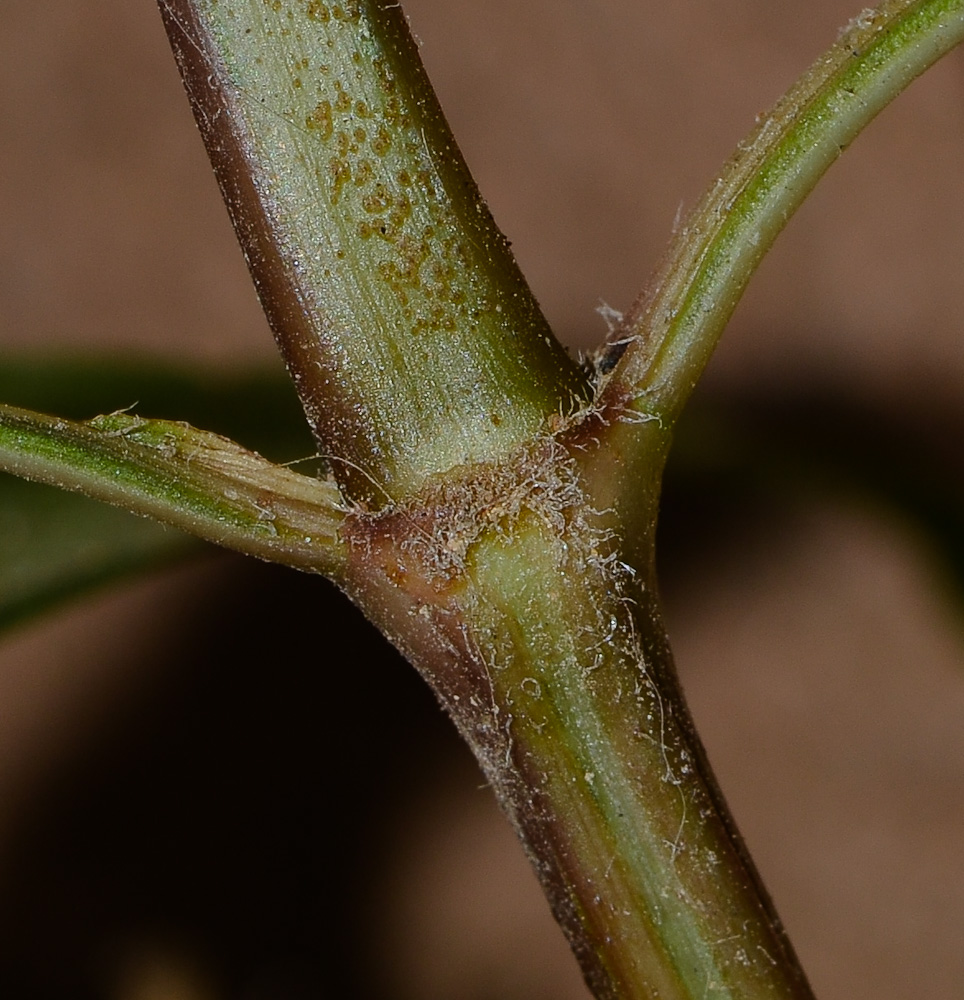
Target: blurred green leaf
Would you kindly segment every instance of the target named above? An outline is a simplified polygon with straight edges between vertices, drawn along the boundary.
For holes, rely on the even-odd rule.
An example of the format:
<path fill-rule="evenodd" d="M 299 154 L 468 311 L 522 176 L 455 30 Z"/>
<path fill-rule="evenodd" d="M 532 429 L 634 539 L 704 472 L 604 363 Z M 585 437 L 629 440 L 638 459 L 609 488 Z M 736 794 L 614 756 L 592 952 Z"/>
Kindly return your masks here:
<path fill-rule="evenodd" d="M 82 496 L 2 475 L 0 479 L 0 628 L 4 628 L 63 599 L 124 574 L 162 564 L 203 550 L 205 544 L 187 535 Z"/>
<path fill-rule="evenodd" d="M 315 447 L 293 388 L 281 364 L 252 371 L 223 372 L 201 366 L 192 369 L 169 365 L 152 358 L 124 360 L 81 358 L 0 358 L 0 403 L 56 414 L 69 419 L 86 420 L 96 415 L 129 409 L 141 417 L 184 421 L 228 437 L 279 464 L 313 455 Z"/>
<path fill-rule="evenodd" d="M 310 456 L 315 449 L 293 390 L 282 369 L 225 375 L 208 371 L 167 367 L 154 360 L 135 361 L 8 358 L 0 362 L 0 401 L 80 420 L 130 407 L 140 415 L 166 417 L 210 428 L 282 463 Z M 203 552 L 208 546 L 188 535 L 78 495 L 0 474 L 0 629 L 76 594 L 131 572 L 140 571 Z"/>
<path fill-rule="evenodd" d="M 740 523 L 757 522 L 782 502 L 803 496 L 847 496 L 874 508 L 899 514 L 933 551 L 958 602 L 964 601 L 964 410 L 948 401 L 918 400 L 913 408 L 861 402 L 844 389 L 818 386 L 778 395 L 758 392 L 727 396 L 698 393 L 679 422 L 665 480 L 660 523 L 662 553 L 668 573 L 678 572 L 680 563 L 707 558 L 707 551 L 740 530 Z"/>
<path fill-rule="evenodd" d="M 754 520 L 782 498 L 816 492 L 854 495 L 900 513 L 927 539 L 944 564 L 959 599 L 964 600 L 964 414 L 941 411 L 896 414 L 863 405 L 829 389 L 795 396 L 719 397 L 699 393 L 682 417 L 668 469 L 660 525 L 664 571 L 670 574 L 730 535 L 737 519 Z M 315 449 L 290 382 L 281 368 L 229 374 L 169 367 L 154 361 L 20 359 L 0 360 L 0 401 L 79 419 L 130 407 L 140 415 L 184 420 L 228 436 L 280 463 L 309 457 Z M 210 547 L 192 537 L 81 496 L 0 474 L 0 629 L 85 590 L 125 575 L 205 552 Z"/>

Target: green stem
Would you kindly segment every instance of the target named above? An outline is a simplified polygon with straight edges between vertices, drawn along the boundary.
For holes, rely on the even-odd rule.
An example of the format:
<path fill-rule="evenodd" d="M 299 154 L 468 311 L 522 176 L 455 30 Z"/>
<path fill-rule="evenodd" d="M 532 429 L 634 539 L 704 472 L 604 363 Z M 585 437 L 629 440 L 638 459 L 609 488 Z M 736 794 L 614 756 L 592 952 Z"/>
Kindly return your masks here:
<path fill-rule="evenodd" d="M 0 405 L 0 469 L 27 479 L 79 492 L 177 527 L 201 538 L 256 557 L 340 579 L 345 557 L 339 534 L 345 511 L 335 484 L 303 476 L 274 464 L 222 437 L 171 421 L 146 420 L 122 412 L 79 423 Z"/>
<path fill-rule="evenodd" d="M 508 664 L 493 683 L 516 770 L 527 777 L 530 798 L 518 819 L 531 843 L 539 843 L 544 861 L 555 861 L 553 900 L 559 913 L 577 916 L 576 951 L 585 957 L 591 983 L 600 997 L 720 998 L 809 997 L 809 990 L 751 869 L 733 840 L 690 732 L 665 643 L 659 642 L 644 655 L 615 596 L 629 599 L 640 595 L 628 579 L 614 589 L 618 575 L 590 563 L 573 572 L 572 557 L 540 524 L 529 524 L 510 540 L 498 538 L 479 548 L 472 569 L 491 629 L 489 647 L 502 643 L 500 662 Z M 603 642 L 606 615 L 622 627 Z M 646 634 L 662 635 L 661 622 L 649 620 Z"/>
<path fill-rule="evenodd" d="M 705 366 L 750 277 L 784 225 L 831 164 L 867 124 L 917 76 L 964 39 L 964 0 L 893 0 L 856 17 L 838 41 L 782 99 L 737 152 L 669 246 L 665 261 L 650 287 L 628 315 L 615 337 L 629 344 L 601 394 L 602 407 L 627 408 L 668 425 L 674 422 Z"/>
<path fill-rule="evenodd" d="M 587 393 L 586 382 L 551 333 L 463 163 L 423 70 L 399 4 L 375 0 L 334 3 L 300 0 L 160 0 L 160 6 L 205 140 L 256 283 L 312 426 L 346 496 L 375 508 L 406 499 L 431 479 L 456 467 L 506 457 L 551 422 L 579 407 Z"/>
<path fill-rule="evenodd" d="M 682 703 L 649 573 L 633 573 L 620 559 L 604 519 L 587 505 L 576 465 L 559 445 L 544 442 L 521 457 L 515 469 L 500 469 L 448 489 L 422 506 L 375 519 L 349 514 L 344 531 L 350 554 L 345 586 L 429 680 L 472 748 L 521 836 L 596 997 L 614 1000 L 806 1000 L 811 996 L 803 975 L 734 832 Z"/>
<path fill-rule="evenodd" d="M 853 135 L 908 81 L 961 38 L 964 0 L 897 1 L 864 15 L 763 124 L 681 233 L 653 291 L 634 311 L 623 334 L 632 341 L 588 415 L 554 438 L 586 393 L 581 378 L 552 338 L 467 175 L 424 79 L 396 3 L 302 0 L 160 0 L 201 127 L 264 301 L 316 433 L 354 507 L 340 523 L 341 580 L 347 590 L 428 679 L 465 735 L 525 840 L 544 885 L 599 998 L 681 1000 L 802 1000 L 810 992 L 725 812 L 679 694 L 654 593 L 653 529 L 668 432 L 750 274 L 785 219 Z"/>

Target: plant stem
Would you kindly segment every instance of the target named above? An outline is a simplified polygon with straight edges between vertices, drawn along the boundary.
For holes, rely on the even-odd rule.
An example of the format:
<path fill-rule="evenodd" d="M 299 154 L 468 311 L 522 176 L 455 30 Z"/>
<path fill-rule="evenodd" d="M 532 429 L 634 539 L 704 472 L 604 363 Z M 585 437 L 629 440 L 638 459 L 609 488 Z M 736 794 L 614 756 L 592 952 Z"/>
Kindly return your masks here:
<path fill-rule="evenodd" d="M 586 384 L 551 336 L 463 166 L 429 88 L 397 4 L 306 0 L 161 0 L 161 7 L 206 141 L 269 315 L 314 429 L 352 506 L 340 523 L 341 580 L 351 595 L 429 680 L 478 757 L 523 839 L 597 997 L 625 1000 L 804 1000 L 810 992 L 726 813 L 679 694 L 654 591 L 653 538 L 661 472 L 672 425 L 750 274 L 788 216 L 840 151 L 879 108 L 964 33 L 964 0 L 901 0 L 864 14 L 761 126 L 682 230 L 652 292 L 635 308 L 621 334 L 631 342 L 589 411 Z"/>
<path fill-rule="evenodd" d="M 253 556 L 340 579 L 346 555 L 339 534 L 344 512 L 336 485 L 304 476 L 273 464 L 221 436 L 169 421 L 147 420 L 121 412 L 80 423 L 0 405 L 0 470 L 32 480 L 79 492 L 184 530 L 201 538 Z"/>
<path fill-rule="evenodd" d="M 349 514 L 345 530 L 350 552 L 347 589 L 426 676 L 467 739 L 520 835 L 595 994 L 599 998 L 683 1000 L 801 1000 L 811 997 L 805 979 L 732 828 L 683 705 L 649 573 L 635 573 L 618 558 L 605 519 L 587 505 L 577 466 L 560 445 L 546 442 L 523 455 L 515 469 L 490 470 L 411 509 L 374 519 Z"/>
<path fill-rule="evenodd" d="M 670 244 L 663 265 L 614 336 L 629 343 L 600 395 L 602 408 L 629 409 L 671 426 L 697 381 L 752 274 L 782 228 L 826 170 L 875 115 L 921 73 L 964 39 L 964 0 L 891 0 L 873 11 L 865 10 L 847 27 L 836 44 L 790 90 L 744 142 Z"/>
<path fill-rule="evenodd" d="M 461 159 L 418 58 L 399 4 L 375 0 L 327 3 L 305 0 L 163 0 L 160 4 L 196 115 L 265 307 L 317 438 L 346 496 L 373 509 L 406 499 L 432 478 L 460 466 L 507 456 L 551 422 L 579 407 L 589 392 L 585 380 L 551 333 Z"/>

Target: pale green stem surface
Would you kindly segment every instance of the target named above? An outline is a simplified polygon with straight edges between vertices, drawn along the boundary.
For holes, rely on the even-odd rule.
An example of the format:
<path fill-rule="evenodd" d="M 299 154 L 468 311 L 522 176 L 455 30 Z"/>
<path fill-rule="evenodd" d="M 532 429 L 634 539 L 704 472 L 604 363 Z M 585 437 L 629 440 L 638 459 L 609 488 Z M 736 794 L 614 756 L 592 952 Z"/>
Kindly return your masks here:
<path fill-rule="evenodd" d="M 420 670 L 465 736 L 520 836 L 595 995 L 602 1000 L 810 1000 L 805 979 L 733 830 L 679 693 L 656 597 L 651 564 L 637 571 L 625 563 L 609 515 L 592 509 L 577 463 L 561 443 L 545 438 L 518 455 L 514 464 L 474 469 L 475 476 L 447 482 L 406 509 L 348 516 L 343 534 L 350 554 L 344 587 Z"/>
<path fill-rule="evenodd" d="M 675 420 L 706 364 L 750 277 L 782 228 L 826 170 L 879 111 L 934 62 L 964 39 L 964 0 L 896 0 L 859 14 L 843 33 L 835 46 L 794 86 L 741 145 L 723 173 L 673 239 L 655 280 L 615 335 L 630 342 L 603 391 L 602 401 L 670 425 Z"/>
<path fill-rule="evenodd" d="M 406 499 L 431 479 L 461 465 L 505 458 L 552 421 L 577 409 L 588 393 L 585 379 L 554 338 L 462 161 L 422 68 L 399 4 L 373 0 L 326 3 L 307 0 L 163 0 L 160 5 L 203 135 L 270 320 L 322 449 L 346 495 L 376 508 Z"/>
<path fill-rule="evenodd" d="M 530 844 L 536 844 L 552 900 L 599 997 L 734 1000 L 810 997 L 809 989 L 751 868 L 735 840 L 681 701 L 669 652 L 664 642 L 649 580 L 638 579 L 606 552 L 605 539 L 591 530 L 593 515 L 583 512 L 562 537 L 549 519 L 524 517 L 515 528 L 486 538 L 472 552 L 468 571 L 475 597 L 466 612 L 480 650 L 489 661 L 495 709 L 515 771 L 525 777 L 528 800 L 514 813 Z"/>
<path fill-rule="evenodd" d="M 28 479 L 76 491 L 172 525 L 211 542 L 270 561 L 339 578 L 345 557 L 339 533 L 345 513 L 337 487 L 332 483 L 303 476 L 274 464 L 222 437 L 180 423 L 143 419 L 124 413 L 102 416 L 86 422 L 75 422 L 0 405 L 0 470 Z"/>

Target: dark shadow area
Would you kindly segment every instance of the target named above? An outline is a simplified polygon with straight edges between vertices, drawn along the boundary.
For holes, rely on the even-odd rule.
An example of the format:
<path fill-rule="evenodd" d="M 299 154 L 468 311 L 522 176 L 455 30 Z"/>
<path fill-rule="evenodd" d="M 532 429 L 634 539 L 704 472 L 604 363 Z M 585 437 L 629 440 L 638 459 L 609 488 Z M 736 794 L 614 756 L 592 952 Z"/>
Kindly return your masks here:
<path fill-rule="evenodd" d="M 365 868 L 386 849 L 385 838 L 409 791 L 436 774 L 436 761 L 465 752 L 422 681 L 346 601 L 322 581 L 269 566 L 232 560 L 219 593 L 211 593 L 152 655 L 164 664 L 141 706 L 34 797 L 34 808 L 22 820 L 0 891 L 0 996 L 30 1000 L 108 1000 L 115 995 L 117 970 L 142 942 L 167 944 L 205 971 L 218 995 L 253 1000 L 299 1000 L 302 996 L 377 997 L 374 956 L 362 930 L 370 895 Z"/>
<path fill-rule="evenodd" d="M 868 508 L 902 518 L 928 548 L 956 602 L 964 601 L 964 410 L 919 400 L 913 410 L 876 404 L 855 398 L 845 388 L 824 384 L 776 394 L 759 388 L 729 395 L 698 390 L 679 424 L 665 475 L 659 526 L 660 578 L 664 588 L 675 588 L 702 565 L 768 544 L 774 534 L 786 529 L 791 510 L 822 496 L 848 497 Z"/>

